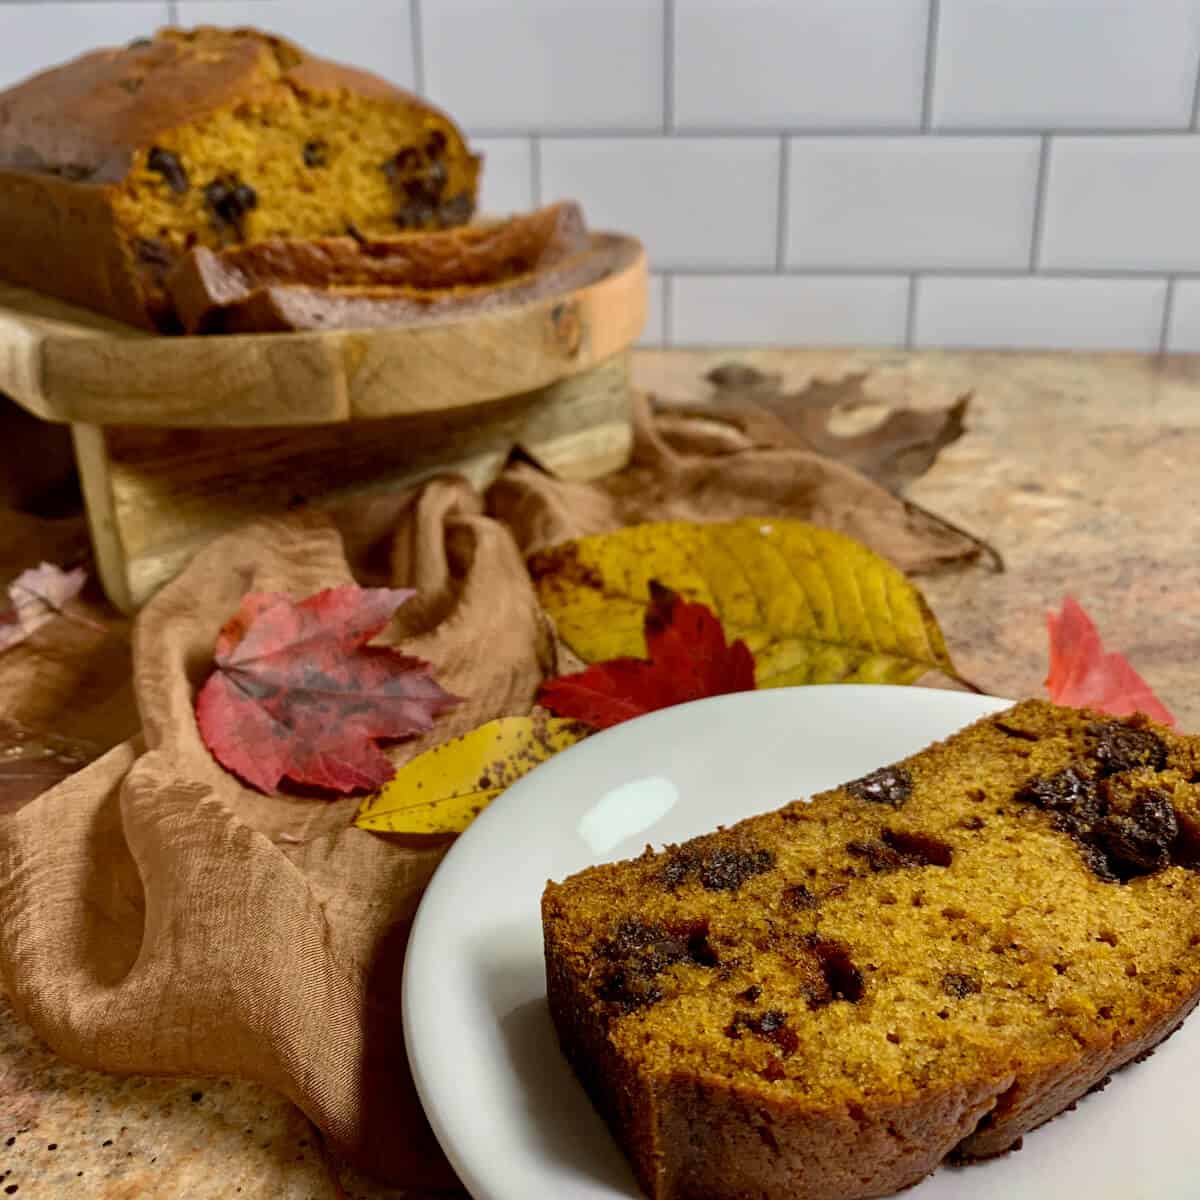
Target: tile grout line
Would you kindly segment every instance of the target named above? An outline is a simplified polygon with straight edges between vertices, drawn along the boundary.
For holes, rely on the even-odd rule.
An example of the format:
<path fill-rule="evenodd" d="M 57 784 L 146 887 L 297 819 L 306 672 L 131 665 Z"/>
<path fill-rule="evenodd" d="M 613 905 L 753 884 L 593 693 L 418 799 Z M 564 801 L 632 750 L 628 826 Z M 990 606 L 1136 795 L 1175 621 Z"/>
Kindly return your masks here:
<path fill-rule="evenodd" d="M 662 0 L 662 10 L 663 26 L 662 33 L 663 55 L 662 63 L 663 75 L 662 114 L 662 133 L 671 133 L 674 122 L 674 75 L 675 43 L 675 0 Z"/>
<path fill-rule="evenodd" d="M 673 332 L 672 328 L 673 314 L 673 308 L 674 274 L 667 273 L 662 276 L 663 281 L 661 310 L 660 315 L 662 323 L 662 336 L 661 343 L 663 348 L 670 348 L 673 343 Z"/>
<path fill-rule="evenodd" d="M 542 205 L 542 179 L 541 140 L 539 136 L 534 135 L 529 138 L 530 150 L 530 179 L 532 195 L 533 207 L 539 209 Z"/>
<path fill-rule="evenodd" d="M 1162 355 L 1170 352 L 1168 348 L 1171 322 L 1173 317 L 1176 291 L 1177 277 L 1172 275 L 1167 278 L 1167 287 L 1164 299 L 1163 313 L 1159 344 L 1159 351 Z"/>
<path fill-rule="evenodd" d="M 936 62 L 936 50 L 940 27 L 940 0 L 929 0 L 929 11 L 927 23 L 927 41 L 925 55 L 921 121 L 920 128 L 922 132 L 927 133 L 931 130 Z"/>
<path fill-rule="evenodd" d="M 906 350 L 912 350 L 914 345 L 916 318 L 918 274 L 914 273 L 909 276 L 907 294 L 907 307 L 904 345 Z"/>
<path fill-rule="evenodd" d="M 1036 274 L 1043 249 L 1046 199 L 1048 190 L 1050 162 L 1050 134 L 1043 134 L 1039 151 L 1038 172 L 1035 187 L 1034 207 L 1032 218 L 1029 261 L 1029 271 Z"/>
<path fill-rule="evenodd" d="M 780 144 L 778 164 L 779 176 L 777 194 L 777 207 L 776 272 L 781 274 L 785 268 L 786 251 L 788 231 L 788 219 L 790 179 L 790 152 L 788 139 L 782 135 L 779 140 Z"/>
<path fill-rule="evenodd" d="M 902 125 L 805 127 L 801 126 L 732 126 L 728 128 L 673 126 L 669 134 L 671 140 L 770 140 L 782 136 L 798 139 L 825 139 L 842 138 L 848 141 L 868 141 L 873 139 L 906 137 L 926 141 L 979 140 L 983 141 L 1022 138 L 1033 141 L 1045 135 L 1044 127 L 988 127 L 944 126 L 925 132 L 917 125 Z M 546 126 L 538 129 L 540 135 L 568 140 L 630 139 L 635 140 L 662 139 L 665 133 L 660 127 L 638 128 L 626 126 L 581 128 Z M 1143 127 L 1126 128 L 1058 129 L 1052 134 L 1055 138 L 1084 140 L 1127 137 L 1194 138 L 1196 131 L 1188 127 Z M 472 127 L 472 136 L 500 138 L 526 136 L 530 127 L 505 126 L 487 127 Z"/>
<path fill-rule="evenodd" d="M 1200 55 L 1197 56 L 1197 71 L 1193 97 L 1191 130 L 1195 130 L 1200 127 Z"/>
<path fill-rule="evenodd" d="M 1200 280 L 1200 272 L 1170 272 L 1168 268 L 1125 269 L 1121 268 L 1103 269 L 1098 268 L 1062 269 L 1035 272 L 1022 268 L 879 266 L 867 267 L 806 264 L 793 264 L 780 271 L 771 266 L 693 266 L 677 264 L 669 268 L 677 277 L 792 278 L 860 278 L 901 279 L 916 275 L 921 278 L 1035 280 L 1095 280 L 1115 283 L 1133 281 L 1162 281 L 1169 276 L 1186 281 Z"/>
<path fill-rule="evenodd" d="M 415 89 L 418 94 L 424 96 L 425 92 L 425 81 L 423 37 L 423 31 L 420 7 L 420 0 L 410 0 L 410 23 Z"/>

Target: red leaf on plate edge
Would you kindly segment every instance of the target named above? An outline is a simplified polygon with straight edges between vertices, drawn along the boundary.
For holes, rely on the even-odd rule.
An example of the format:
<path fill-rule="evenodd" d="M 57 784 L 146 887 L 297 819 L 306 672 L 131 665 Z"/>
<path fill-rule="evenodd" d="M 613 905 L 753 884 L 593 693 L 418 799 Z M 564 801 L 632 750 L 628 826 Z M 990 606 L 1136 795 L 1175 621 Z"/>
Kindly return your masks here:
<path fill-rule="evenodd" d="M 1065 596 L 1061 612 L 1050 611 L 1047 615 L 1050 645 L 1050 665 L 1045 684 L 1051 700 L 1062 705 L 1091 708 L 1115 716 L 1130 715 L 1138 711 L 1163 724 L 1173 727 L 1176 719 L 1155 695 L 1147 683 L 1120 653 L 1105 651 L 1097 628 L 1082 606 L 1073 597 Z"/>
<path fill-rule="evenodd" d="M 557 716 L 578 719 L 596 728 L 606 728 L 652 711 L 710 696 L 755 689 L 754 659 L 747 645 L 740 639 L 728 644 L 719 619 L 703 604 L 685 602 L 673 591 L 652 581 L 644 625 L 648 660 L 625 657 L 591 664 L 585 671 L 545 681 L 539 693 L 539 702 Z"/>
<path fill-rule="evenodd" d="M 431 677 L 431 665 L 386 647 L 366 646 L 413 591 L 345 586 L 327 589 L 299 602 L 279 593 L 246 593 L 236 614 L 221 630 L 215 647 L 215 668 L 196 698 L 196 716 L 203 741 L 221 764 L 260 791 L 272 792 L 283 778 L 340 792 L 380 786 L 392 777 L 395 768 L 374 742 L 378 738 L 400 738 L 429 730 L 436 715 L 459 702 Z"/>

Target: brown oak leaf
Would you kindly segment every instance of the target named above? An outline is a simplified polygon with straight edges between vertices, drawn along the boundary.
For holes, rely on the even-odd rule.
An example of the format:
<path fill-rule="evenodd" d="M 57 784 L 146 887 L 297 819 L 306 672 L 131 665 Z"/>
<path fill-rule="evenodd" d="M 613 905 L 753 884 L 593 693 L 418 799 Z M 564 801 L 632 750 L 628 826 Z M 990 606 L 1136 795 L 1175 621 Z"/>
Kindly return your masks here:
<path fill-rule="evenodd" d="M 668 410 L 730 423 L 758 445 L 801 447 L 849 465 L 893 492 L 927 472 L 941 450 L 962 436 L 971 398 L 968 392 L 943 409 L 894 408 L 869 429 L 848 435 L 835 432 L 829 427 L 832 415 L 879 408 L 878 401 L 864 390 L 868 372 L 855 372 L 833 381 L 816 379 L 797 392 L 784 392 L 779 374 L 761 372 L 747 364 L 731 363 L 714 368 L 706 377 L 715 387 L 712 406 L 681 410 L 672 405 Z"/>
<path fill-rule="evenodd" d="M 881 404 L 864 389 L 869 372 L 853 372 L 833 381 L 814 379 L 799 391 L 784 392 L 780 374 L 763 372 L 745 363 L 729 362 L 712 369 L 705 377 L 714 387 L 712 402 L 701 407 L 661 402 L 656 410 L 669 438 L 671 415 L 691 420 L 690 438 L 695 439 L 695 419 L 700 418 L 737 433 L 757 448 L 794 448 L 806 450 L 849 466 L 898 496 L 907 509 L 932 523 L 973 542 L 994 571 L 1004 571 L 1003 557 L 989 543 L 901 494 L 904 488 L 931 468 L 941 450 L 962 436 L 972 396 L 968 392 L 941 409 L 893 408 L 862 432 L 842 433 L 831 428 L 831 419 L 878 410 Z M 719 436 L 710 451 L 720 452 Z"/>

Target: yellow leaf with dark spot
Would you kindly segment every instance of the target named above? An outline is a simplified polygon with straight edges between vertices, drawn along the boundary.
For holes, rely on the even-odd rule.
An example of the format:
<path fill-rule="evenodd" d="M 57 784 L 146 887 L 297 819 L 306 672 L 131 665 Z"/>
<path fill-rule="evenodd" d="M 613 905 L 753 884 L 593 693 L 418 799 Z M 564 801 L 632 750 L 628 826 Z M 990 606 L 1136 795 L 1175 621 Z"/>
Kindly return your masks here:
<path fill-rule="evenodd" d="M 642 525 L 564 543 L 533 555 L 529 563 L 541 601 L 569 648 L 588 663 L 646 654 L 643 626 L 651 579 L 711 608 L 722 621 L 728 639 L 744 639 L 755 656 L 757 687 L 844 682 L 909 684 L 934 669 L 959 680 L 934 616 L 920 592 L 899 569 L 863 545 L 843 535 L 796 520 L 747 518 L 723 523 L 668 522 Z"/>
<path fill-rule="evenodd" d="M 490 802 L 534 767 L 587 735 L 589 728 L 578 722 L 539 715 L 498 718 L 430 750 L 406 763 L 384 787 L 365 799 L 353 823 L 359 827 L 378 832 L 426 835 L 461 833 Z"/>

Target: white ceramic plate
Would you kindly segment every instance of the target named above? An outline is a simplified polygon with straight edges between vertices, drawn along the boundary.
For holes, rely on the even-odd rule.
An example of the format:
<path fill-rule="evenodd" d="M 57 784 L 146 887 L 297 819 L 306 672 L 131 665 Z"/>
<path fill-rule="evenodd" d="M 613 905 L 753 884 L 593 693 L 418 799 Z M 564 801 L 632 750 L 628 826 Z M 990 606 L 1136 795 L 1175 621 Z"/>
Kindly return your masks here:
<path fill-rule="evenodd" d="M 408 948 L 404 984 L 404 1018 L 410 1061 L 427 1114 L 443 1147 L 475 1200 L 626 1200 L 640 1195 L 622 1156 L 560 1055 L 546 1006 L 539 903 L 546 879 L 559 880 L 589 864 L 636 855 L 645 846 L 689 837 L 861 775 L 927 745 L 1007 702 L 946 691 L 845 685 L 743 693 L 665 710 L 595 736 L 542 765 L 499 798 L 452 847 L 423 898 Z M 1023 1152 L 966 1168 L 945 1168 L 905 1195 L 905 1200 L 1058 1200 L 1199 1200 L 1200 1180 L 1200 1018 L 1195 1018 L 1155 1056 L 1080 1103 L 1078 1110 L 1027 1137 Z"/>

